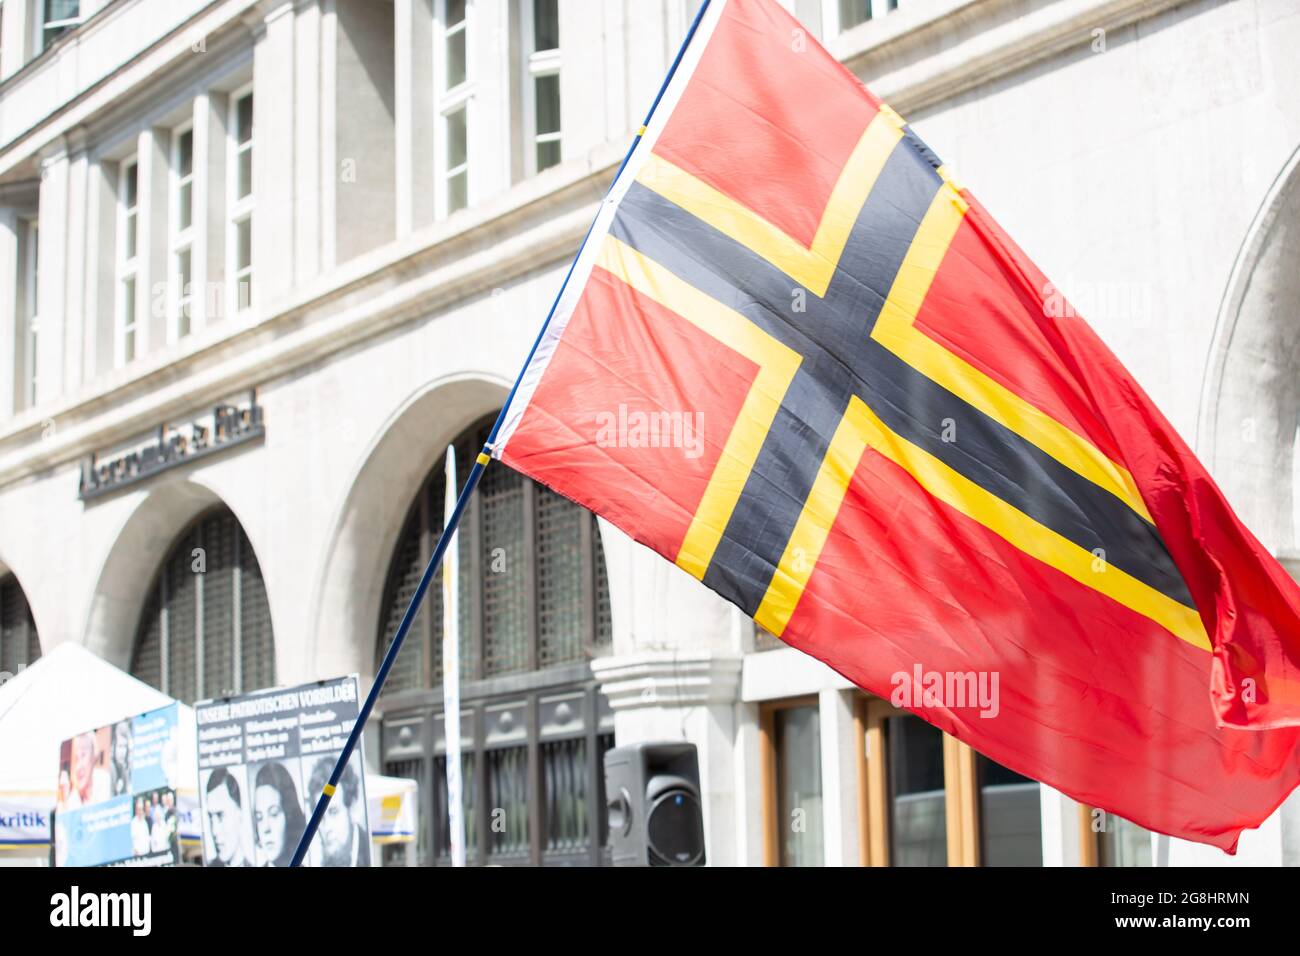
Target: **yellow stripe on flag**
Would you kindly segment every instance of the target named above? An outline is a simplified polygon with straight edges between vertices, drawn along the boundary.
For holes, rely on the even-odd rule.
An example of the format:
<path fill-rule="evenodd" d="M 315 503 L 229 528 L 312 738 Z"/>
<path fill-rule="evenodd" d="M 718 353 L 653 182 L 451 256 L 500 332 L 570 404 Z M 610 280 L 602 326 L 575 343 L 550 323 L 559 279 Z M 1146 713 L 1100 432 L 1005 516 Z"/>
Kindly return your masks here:
<path fill-rule="evenodd" d="M 835 184 L 810 248 L 806 246 L 752 210 L 660 156 L 651 152 L 638 175 L 637 181 L 753 251 L 817 296 L 824 296 L 834 274 L 855 223 L 882 169 L 903 134 L 903 122 L 892 110 L 882 109 L 868 124 Z"/>
<path fill-rule="evenodd" d="M 873 330 L 872 338 L 928 377 L 1086 479 L 1116 496 L 1149 523 L 1153 522 L 1129 470 L 1109 459 L 1092 443 L 980 371 L 916 328 L 914 322 L 969 205 L 951 184 L 945 181 L 935 196 L 914 237 Z"/>
<path fill-rule="evenodd" d="M 772 337 L 748 319 L 677 277 L 671 272 L 613 236 L 606 236 L 595 264 L 759 366 L 758 373 L 750 387 L 675 559 L 677 564 L 697 578 L 702 579 L 733 512 L 785 394 L 802 359 L 799 354 Z"/>

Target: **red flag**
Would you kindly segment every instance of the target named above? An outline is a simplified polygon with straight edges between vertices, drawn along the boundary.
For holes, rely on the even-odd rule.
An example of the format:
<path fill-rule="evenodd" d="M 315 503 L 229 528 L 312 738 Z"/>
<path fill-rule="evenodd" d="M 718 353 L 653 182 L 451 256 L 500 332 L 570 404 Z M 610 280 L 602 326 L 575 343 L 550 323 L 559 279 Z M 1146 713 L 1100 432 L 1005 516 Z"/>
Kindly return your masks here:
<path fill-rule="evenodd" d="M 918 709 L 919 715 L 1005 766 L 1154 830 L 1234 850 L 1240 831 L 1268 817 L 1300 780 L 1300 590 L 1235 516 L 1199 462 L 1117 360 L 898 115 L 874 97 L 771 0 L 713 0 L 642 141 L 611 193 L 509 409 L 494 453 L 505 462 L 598 513 L 704 582 L 791 645 L 817 657 L 868 691 L 887 698 L 898 673 L 998 673 L 1001 698 L 996 717 L 951 700 Z"/>

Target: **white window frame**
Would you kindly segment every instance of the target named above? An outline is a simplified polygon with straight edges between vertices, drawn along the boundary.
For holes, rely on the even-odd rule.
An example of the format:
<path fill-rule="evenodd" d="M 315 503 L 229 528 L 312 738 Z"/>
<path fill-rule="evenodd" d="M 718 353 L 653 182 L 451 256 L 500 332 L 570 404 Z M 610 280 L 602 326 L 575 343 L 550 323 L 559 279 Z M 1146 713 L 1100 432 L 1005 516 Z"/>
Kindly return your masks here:
<path fill-rule="evenodd" d="M 238 106 L 242 100 L 254 93 L 251 83 L 232 92 L 229 98 L 228 134 L 227 191 L 228 200 L 226 221 L 227 225 L 226 256 L 228 278 L 227 289 L 227 313 L 233 316 L 252 308 L 255 291 L 255 274 L 256 252 L 253 233 L 256 192 L 257 103 L 254 98 L 251 136 L 248 142 L 241 145 L 238 139 Z M 243 152 L 251 152 L 250 174 L 252 178 L 248 195 L 241 198 L 237 196 L 240 158 Z M 241 271 L 237 266 L 239 228 L 245 220 L 249 222 L 249 265 Z M 241 300 L 240 291 L 241 281 L 249 283 L 249 295 Z"/>
<path fill-rule="evenodd" d="M 139 275 L 141 230 L 140 199 L 142 185 L 138 155 L 132 155 L 123 160 L 119 167 L 117 201 L 117 225 L 114 324 L 114 344 L 115 366 L 121 367 L 140 355 L 140 298 Z M 134 168 L 136 182 L 134 207 L 127 207 L 127 190 L 128 172 Z M 128 282 L 133 284 L 133 314 L 127 315 L 126 287 Z M 127 256 L 128 224 L 134 220 L 134 250 Z M 132 340 L 131 355 L 127 356 L 126 341 L 129 333 Z"/>
<path fill-rule="evenodd" d="M 39 375 L 38 360 L 39 326 L 39 226 L 36 220 L 24 220 L 21 236 L 24 245 L 23 354 L 23 396 L 28 409 L 36 404 Z"/>
<path fill-rule="evenodd" d="M 840 9 L 840 0 L 822 0 L 823 38 L 828 40 L 853 27 L 846 27 L 841 24 Z M 864 24 L 881 18 L 897 9 L 903 4 L 903 0 L 870 0 L 869 5 L 870 15 Z"/>
<path fill-rule="evenodd" d="M 534 0 L 521 0 L 521 51 L 524 59 L 522 100 L 523 110 L 524 172 L 526 176 L 533 176 L 539 172 L 537 148 L 540 144 L 548 142 L 562 143 L 563 129 L 553 133 L 537 133 L 537 109 L 536 86 L 538 79 L 550 76 L 559 76 L 562 64 L 561 47 L 542 51 L 535 51 L 536 37 L 534 18 Z"/>
<path fill-rule="evenodd" d="M 437 185 L 436 212 L 438 218 L 444 218 L 451 213 L 449 184 L 452 178 L 464 173 L 466 180 L 466 209 L 475 203 L 475 178 L 472 174 L 474 115 L 472 104 L 475 88 L 475 61 L 472 44 L 474 39 L 474 0 L 466 0 L 465 19 L 449 29 L 446 23 L 448 0 L 437 0 L 437 28 L 434 32 L 435 97 L 437 126 L 435 156 L 435 173 Z M 464 33 L 466 53 L 465 79 L 454 87 L 448 88 L 446 72 L 448 40 L 460 31 Z M 464 109 L 466 132 L 466 160 L 455 167 L 449 166 L 450 137 L 448 133 L 451 116 Z"/>
<path fill-rule="evenodd" d="M 35 49 L 38 54 L 48 48 L 55 40 L 47 40 L 47 34 L 52 29 L 71 30 L 81 25 L 85 18 L 82 8 L 86 0 L 81 0 L 78 4 L 78 13 L 76 17 L 68 18 L 62 20 L 46 21 L 46 0 L 35 0 L 34 4 L 36 16 L 33 18 L 35 22 Z"/>
<path fill-rule="evenodd" d="M 169 332 L 172 341 L 176 341 L 193 332 L 193 304 L 194 300 L 193 279 L 193 255 L 195 200 L 194 128 L 191 121 L 175 128 L 172 134 L 170 154 L 170 179 L 168 272 Z M 186 134 L 190 134 L 190 172 L 187 177 L 181 173 L 181 143 Z M 189 224 L 182 228 L 180 220 L 182 188 L 189 185 Z M 185 253 L 190 255 L 190 283 L 188 289 L 184 288 L 181 279 L 180 259 Z M 188 327 L 182 328 L 182 319 Z"/>

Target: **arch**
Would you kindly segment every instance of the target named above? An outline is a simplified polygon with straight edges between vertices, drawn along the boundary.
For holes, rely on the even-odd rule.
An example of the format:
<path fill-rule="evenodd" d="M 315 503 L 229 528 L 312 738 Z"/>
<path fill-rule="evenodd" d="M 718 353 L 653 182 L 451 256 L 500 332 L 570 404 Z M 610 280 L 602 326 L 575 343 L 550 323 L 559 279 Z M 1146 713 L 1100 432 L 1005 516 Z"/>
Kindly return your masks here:
<path fill-rule="evenodd" d="M 4 560 L 0 557 L 0 675 L 12 673 L 32 664 L 44 652 L 39 638 L 40 629 L 35 620 L 35 609 L 21 579 Z"/>
<path fill-rule="evenodd" d="M 314 620 L 305 648 L 316 668 L 340 672 L 354 670 L 369 678 L 374 672 L 373 645 L 388 568 L 414 493 L 444 452 L 447 444 L 469 424 L 502 406 L 509 384 L 498 376 L 469 372 L 439 378 L 411 394 L 389 417 L 363 456 L 331 525 L 324 565 L 313 595 Z"/>
<path fill-rule="evenodd" d="M 583 663 L 610 645 L 609 588 L 600 532 L 593 514 L 514 470 L 498 464 L 486 472 L 458 530 L 459 550 L 464 565 L 459 582 L 461 616 L 461 679 L 473 681 Z M 447 489 L 443 465 L 438 461 L 411 497 L 411 505 L 389 559 L 381 617 L 376 623 L 375 666 L 389 648 L 443 525 Z M 422 633 L 407 641 L 389 677 L 386 693 L 423 689 L 442 672 L 442 597 L 440 579 L 430 590 Z M 464 427 L 454 440 L 458 462 L 469 462 L 487 439 L 495 411 Z"/>
<path fill-rule="evenodd" d="M 229 509 L 247 536 L 248 526 L 243 517 L 226 498 L 192 476 L 184 479 L 164 482 L 151 489 L 128 515 L 119 528 L 96 577 L 83 632 L 83 644 L 90 650 L 121 669 L 129 672 L 139 621 L 153 583 L 164 560 L 183 532 L 204 513 L 218 507 Z M 260 553 L 249 535 L 254 554 Z M 273 597 L 268 593 L 267 600 L 273 604 Z"/>
<path fill-rule="evenodd" d="M 84 643 L 87 648 L 124 671 L 129 671 L 136 630 L 149 588 L 166 553 L 178 535 L 204 511 L 225 503 L 211 489 L 190 480 L 166 482 L 151 490 L 128 516 L 116 535 L 98 574 L 86 622 Z"/>
<path fill-rule="evenodd" d="M 1203 458 L 1247 524 L 1273 553 L 1296 548 L 1294 454 L 1300 415 L 1300 324 L 1294 320 L 1300 312 L 1300 148 L 1296 148 L 1272 184 L 1250 226 L 1235 261 L 1220 308 L 1210 352 L 1198 420 L 1198 447 Z"/>
<path fill-rule="evenodd" d="M 223 504 L 205 510 L 171 541 L 152 578 L 137 626 L 130 668 L 132 675 L 184 702 L 269 688 L 275 684 L 275 644 L 265 581 L 252 542 L 233 511 Z"/>

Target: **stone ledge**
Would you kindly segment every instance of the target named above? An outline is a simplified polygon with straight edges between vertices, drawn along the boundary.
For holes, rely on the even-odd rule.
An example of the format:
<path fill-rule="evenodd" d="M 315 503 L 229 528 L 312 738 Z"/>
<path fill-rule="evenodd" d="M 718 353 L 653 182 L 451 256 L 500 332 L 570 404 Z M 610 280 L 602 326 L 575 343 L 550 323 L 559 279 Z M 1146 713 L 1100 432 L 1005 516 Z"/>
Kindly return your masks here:
<path fill-rule="evenodd" d="M 1182 4 L 1187 0 L 940 0 L 904 8 L 830 39 L 826 47 L 880 96 L 904 114 L 921 110 L 1065 51 L 1092 42 L 1094 30 L 1114 31 Z"/>
<path fill-rule="evenodd" d="M 704 652 L 652 651 L 597 659 L 592 662 L 592 673 L 615 711 L 641 708 L 688 707 L 715 704 L 731 704 L 738 700 L 742 663 L 740 656 L 727 656 Z"/>

